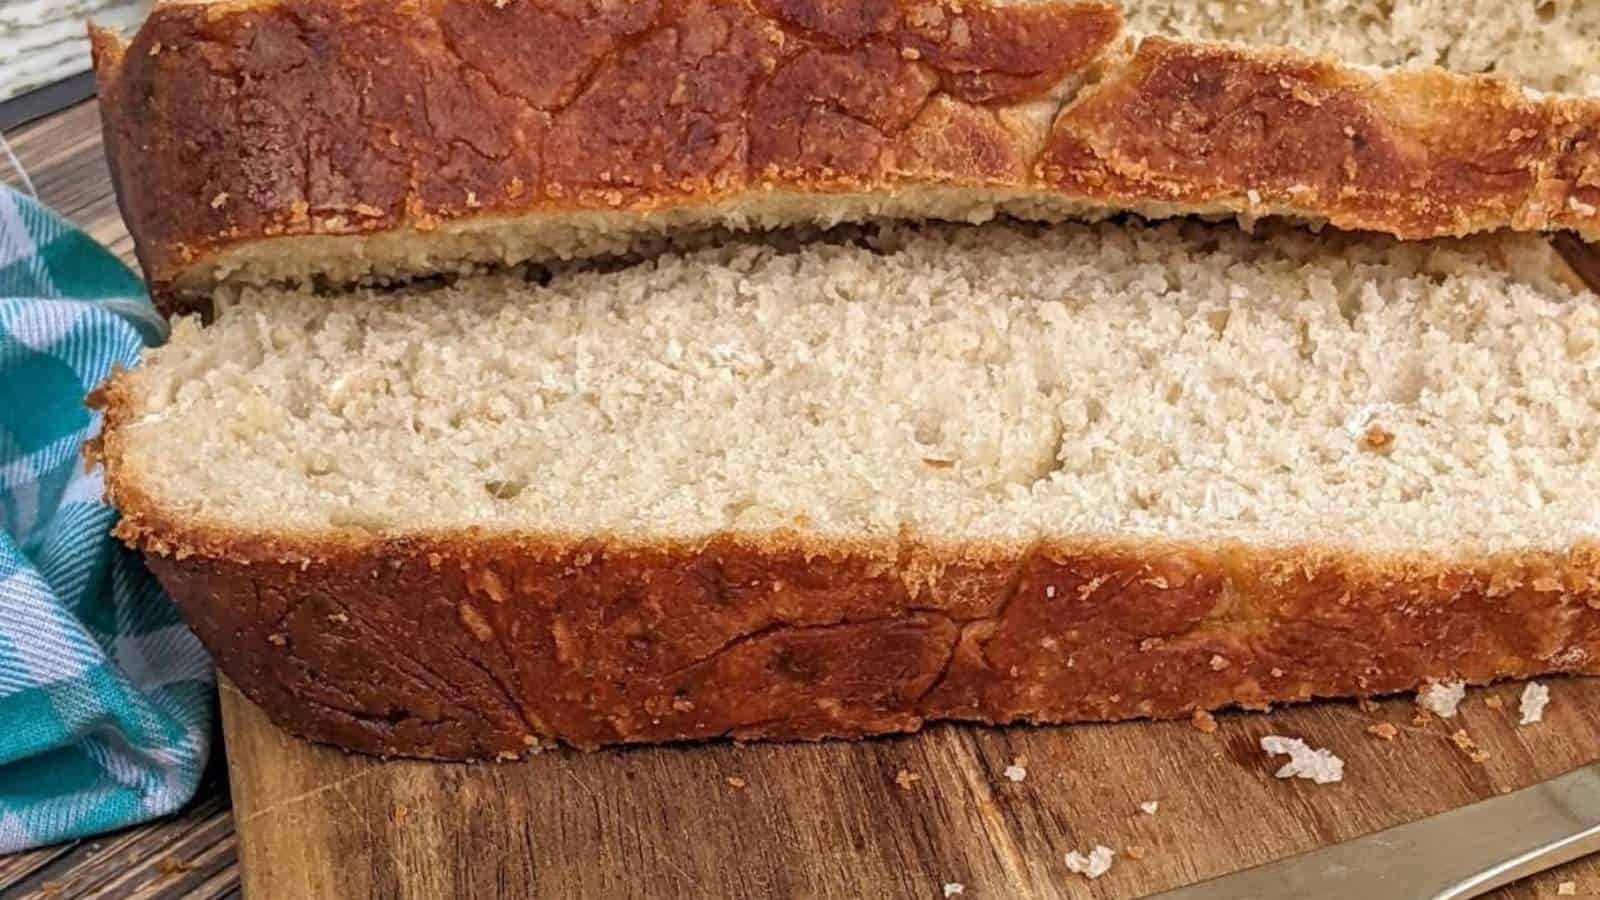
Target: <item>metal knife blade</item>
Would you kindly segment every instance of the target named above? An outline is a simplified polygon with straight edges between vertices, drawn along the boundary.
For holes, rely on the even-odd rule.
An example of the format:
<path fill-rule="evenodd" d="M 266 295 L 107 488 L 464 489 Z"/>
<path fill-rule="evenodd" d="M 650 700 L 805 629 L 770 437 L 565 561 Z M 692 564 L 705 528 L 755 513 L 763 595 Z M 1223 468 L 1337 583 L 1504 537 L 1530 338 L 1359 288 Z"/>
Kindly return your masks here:
<path fill-rule="evenodd" d="M 1600 850 L 1600 763 L 1595 763 L 1527 788 L 1332 846 L 1154 896 L 1151 900 L 1452 900 L 1474 897 L 1522 878 Z"/>

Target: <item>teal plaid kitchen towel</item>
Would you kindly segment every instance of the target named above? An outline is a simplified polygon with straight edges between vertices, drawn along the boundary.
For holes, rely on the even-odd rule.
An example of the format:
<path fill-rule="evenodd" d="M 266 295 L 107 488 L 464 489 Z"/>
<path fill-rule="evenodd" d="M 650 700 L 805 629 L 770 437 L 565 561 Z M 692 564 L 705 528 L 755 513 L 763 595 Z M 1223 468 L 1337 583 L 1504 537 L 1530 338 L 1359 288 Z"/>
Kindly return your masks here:
<path fill-rule="evenodd" d="M 0 185 L 0 854 L 113 829 L 175 811 L 193 795 L 210 747 L 214 676 L 208 658 L 138 558 L 108 535 L 116 514 L 103 500 L 100 472 L 86 470 L 80 448 L 99 428 L 99 418 L 84 407 L 84 395 L 118 366 L 133 366 L 143 346 L 161 341 L 165 325 L 146 299 L 142 284 L 110 253 L 29 198 Z"/>

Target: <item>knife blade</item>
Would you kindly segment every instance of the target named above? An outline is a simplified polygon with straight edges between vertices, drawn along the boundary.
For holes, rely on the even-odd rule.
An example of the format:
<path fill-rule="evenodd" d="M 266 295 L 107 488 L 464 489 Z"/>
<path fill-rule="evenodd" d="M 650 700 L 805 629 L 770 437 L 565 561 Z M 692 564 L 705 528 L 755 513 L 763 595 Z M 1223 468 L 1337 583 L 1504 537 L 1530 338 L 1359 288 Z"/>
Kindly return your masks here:
<path fill-rule="evenodd" d="M 1600 763 L 1595 763 L 1517 791 L 1332 846 L 1156 895 L 1151 900 L 1435 900 L 1464 900 L 1600 850 Z"/>

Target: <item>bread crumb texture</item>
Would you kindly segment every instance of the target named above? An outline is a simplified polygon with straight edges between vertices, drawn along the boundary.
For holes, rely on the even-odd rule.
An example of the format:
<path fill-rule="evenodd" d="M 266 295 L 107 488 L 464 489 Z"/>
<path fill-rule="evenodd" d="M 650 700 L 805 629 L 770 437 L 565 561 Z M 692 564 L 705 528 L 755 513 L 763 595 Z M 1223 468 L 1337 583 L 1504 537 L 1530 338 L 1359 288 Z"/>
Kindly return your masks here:
<path fill-rule="evenodd" d="M 1413 68 L 1436 66 L 1464 73 L 1487 73 L 1507 77 L 1542 91 L 1600 95 L 1600 6 L 1586 0 L 1527 0 L 1264 0 L 1141 0 L 1123 4 L 1131 30 L 1190 38 L 1233 40 L 1256 44 L 1286 45 L 1364 65 Z"/>
<path fill-rule="evenodd" d="M 1473 738 L 1463 729 L 1458 729 L 1449 737 L 1456 747 L 1466 753 L 1471 761 L 1478 764 L 1486 763 L 1492 756 L 1490 752 L 1479 747 Z"/>
<path fill-rule="evenodd" d="M 1524 688 L 1520 698 L 1520 724 L 1527 725 L 1541 722 L 1550 699 L 1550 692 L 1548 687 L 1537 682 L 1529 682 Z"/>
<path fill-rule="evenodd" d="M 1391 741 L 1395 739 L 1399 733 L 1399 729 L 1391 723 L 1385 722 L 1369 725 L 1366 730 L 1369 734 L 1382 741 Z"/>
<path fill-rule="evenodd" d="M 1049 535 L 1125 536 L 1454 553 L 1569 547 L 1594 535 L 1600 441 L 1600 307 L 1543 273 L 1539 246 L 1515 240 L 1410 244 L 1283 231 L 1264 241 L 1204 226 L 998 227 L 892 227 L 798 248 L 739 243 L 605 273 L 571 272 L 542 283 L 508 275 L 390 293 L 330 297 L 272 289 L 244 289 L 209 329 L 180 322 L 171 341 L 123 380 L 115 482 L 169 518 L 246 532 L 365 535 L 463 529 L 503 533 L 611 533 L 694 539 L 731 531 L 1026 541 Z M 1389 455 L 1368 453 L 1350 419 L 1379 423 L 1400 437 Z M 1227 672 L 1228 654 L 1211 652 L 1208 666 Z"/>
<path fill-rule="evenodd" d="M 1109 871 L 1114 861 L 1115 851 L 1103 845 L 1097 845 L 1086 855 L 1077 850 L 1069 851 L 1065 856 L 1065 862 L 1068 870 L 1076 874 L 1080 874 L 1091 880 L 1097 879 Z"/>
<path fill-rule="evenodd" d="M 1310 780 L 1317 784 L 1337 783 L 1343 780 L 1344 761 L 1325 748 L 1312 749 L 1302 739 L 1273 735 L 1261 737 L 1260 744 L 1262 751 L 1274 756 L 1286 755 L 1290 758 L 1273 774 L 1280 779 L 1298 778 Z"/>
<path fill-rule="evenodd" d="M 1431 682 L 1418 692 L 1416 699 L 1417 706 L 1443 719 L 1453 718 L 1457 714 L 1458 708 L 1465 696 L 1466 690 L 1465 683 L 1458 681 Z"/>

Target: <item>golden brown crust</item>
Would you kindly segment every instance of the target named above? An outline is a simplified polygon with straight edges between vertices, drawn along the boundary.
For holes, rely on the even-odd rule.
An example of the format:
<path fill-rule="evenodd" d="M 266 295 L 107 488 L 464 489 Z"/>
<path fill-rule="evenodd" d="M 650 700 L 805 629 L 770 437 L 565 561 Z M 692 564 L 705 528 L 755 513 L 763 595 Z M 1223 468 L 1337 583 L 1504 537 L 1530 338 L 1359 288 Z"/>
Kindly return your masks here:
<path fill-rule="evenodd" d="M 1497 81 L 1432 72 L 1370 76 L 1292 54 L 1149 39 L 1125 54 L 1116 8 L 1090 1 L 994 6 L 973 0 L 658 0 L 596 5 L 584 0 L 272 0 L 261 3 L 162 6 L 125 50 L 108 34 L 95 39 L 106 139 L 121 203 L 153 291 L 167 299 L 185 277 L 234 248 L 289 235 L 365 235 L 574 211 L 704 210 L 709 225 L 735 202 L 782 192 L 816 196 L 824 217 L 827 195 L 956 186 L 997 191 L 1016 212 L 1058 215 L 1080 201 L 1099 208 L 1290 214 L 1418 238 L 1495 228 L 1600 230 L 1600 103 L 1576 99 L 1531 100 Z M 1094 77 L 1100 82 L 1048 123 L 1075 84 Z"/>
<path fill-rule="evenodd" d="M 919 153 L 919 134 L 941 135 L 942 97 L 961 104 L 1001 104 L 1035 94 L 1096 58 L 1121 26 L 1115 9 L 1096 4 L 997 9 L 974 3 L 956 27 L 937 5 L 919 0 L 656 0 L 595 6 L 582 0 L 497 3 L 451 0 L 396 5 L 386 0 L 282 0 L 237 9 L 172 5 L 156 11 L 123 55 L 99 54 L 102 107 L 123 210 L 155 293 L 166 293 L 182 269 L 231 243 L 274 235 L 371 232 L 486 216 L 568 209 L 651 209 L 699 203 L 762 186 L 792 185 L 816 191 L 885 184 L 893 172 L 940 181 L 990 177 L 941 167 L 945 152 Z M 1017 144 L 1012 125 L 965 107 L 959 127 L 1002 149 Z M 1021 178 L 1020 166 L 1002 152 L 984 157 L 1008 178 Z"/>
<path fill-rule="evenodd" d="M 1140 198 L 1170 202 L 1186 208 L 1217 206 L 1234 210 L 1241 190 L 1254 191 L 1256 209 L 1316 215 L 1343 229 L 1385 231 L 1403 238 L 1424 238 L 1506 228 L 1535 231 L 1595 228 L 1600 195 L 1600 100 L 1533 100 L 1505 82 L 1428 70 L 1376 76 L 1296 54 L 1148 38 L 1141 42 L 1131 61 L 1068 107 L 1057 121 L 1040 164 L 1046 182 L 1070 193 L 1114 204 Z"/>
<path fill-rule="evenodd" d="M 715 738 L 818 739 L 914 730 L 927 720 L 1062 722 L 1177 716 L 1230 705 L 1256 707 L 1323 696 L 1366 696 L 1411 689 L 1430 679 L 1461 678 L 1475 682 L 1553 672 L 1600 672 L 1600 547 L 1464 557 L 1067 537 L 1019 545 L 945 542 L 918 538 L 844 540 L 796 533 L 716 536 L 695 541 L 461 533 L 403 535 L 253 533 L 206 525 L 156 505 L 122 461 L 130 379 L 120 374 L 102 392 L 108 493 L 124 515 L 118 534 L 145 551 L 150 565 L 225 672 L 281 726 L 307 737 L 370 753 L 461 759 L 502 758 L 554 739 L 585 749 L 617 743 Z"/>
<path fill-rule="evenodd" d="M 496 758 L 554 739 L 585 749 L 616 743 L 715 738 L 816 739 L 914 730 L 927 720 L 1062 722 L 1186 716 L 1191 710 L 1405 691 L 1435 677 L 1483 681 L 1553 672 L 1600 671 L 1600 604 L 1594 555 L 1539 557 L 1397 571 L 1374 568 L 1358 557 L 1239 549 L 1161 548 L 1122 553 L 1046 544 L 972 564 L 956 553 L 906 551 L 901 555 L 765 548 L 735 539 L 714 539 L 691 551 L 599 539 L 580 544 L 463 536 L 375 542 L 353 553 L 334 546 L 299 548 L 306 559 L 246 563 L 223 555 L 149 556 L 150 565 L 229 677 L 288 731 L 364 752 L 446 758 Z"/>

